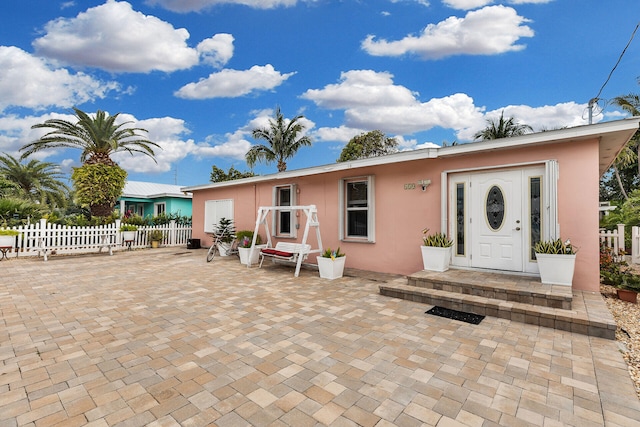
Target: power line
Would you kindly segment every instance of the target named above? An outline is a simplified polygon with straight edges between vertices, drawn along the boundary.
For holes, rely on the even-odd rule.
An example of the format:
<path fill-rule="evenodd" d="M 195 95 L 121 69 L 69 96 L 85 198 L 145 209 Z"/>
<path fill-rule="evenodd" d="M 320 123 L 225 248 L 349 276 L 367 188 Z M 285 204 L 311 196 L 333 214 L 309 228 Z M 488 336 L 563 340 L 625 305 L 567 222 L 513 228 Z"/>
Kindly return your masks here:
<path fill-rule="evenodd" d="M 634 38 L 636 33 L 640 26 L 640 21 L 636 26 L 632 33 L 630 38 L 623 50 L 619 56 L 618 59 L 609 74 L 606 80 L 601 87 L 597 95 L 589 101 L 589 105 L 591 109 L 594 102 L 597 103 L 603 90 L 608 83 L 612 76 L 612 75 L 618 66 L 627 50 Z"/>

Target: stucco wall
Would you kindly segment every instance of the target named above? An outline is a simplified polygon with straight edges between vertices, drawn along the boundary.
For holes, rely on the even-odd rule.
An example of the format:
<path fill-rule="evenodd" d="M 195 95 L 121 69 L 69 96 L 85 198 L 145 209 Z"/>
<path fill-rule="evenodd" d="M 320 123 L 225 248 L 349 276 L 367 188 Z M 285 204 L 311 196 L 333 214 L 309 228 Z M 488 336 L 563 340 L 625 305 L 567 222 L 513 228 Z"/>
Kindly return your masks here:
<path fill-rule="evenodd" d="M 206 200 L 234 199 L 234 218 L 237 229 L 254 229 L 258 206 L 272 206 L 272 190 L 275 185 L 297 184 L 297 205 L 316 204 L 324 248 L 340 246 L 347 255 L 347 267 L 376 271 L 409 274 L 422 269 L 420 249 L 422 229 L 440 230 L 441 195 L 441 172 L 454 170 L 547 161 L 554 159 L 559 162 L 560 176 L 558 184 L 560 234 L 580 247 L 574 279 L 574 288 L 598 291 L 598 140 L 587 142 L 572 142 L 519 149 L 502 150 L 445 158 L 431 159 L 354 169 L 286 180 L 274 180 L 253 184 L 193 191 L 193 235 L 206 243 L 211 240 L 204 232 L 204 204 Z M 339 241 L 338 183 L 340 178 L 375 175 L 375 243 L 358 243 Z M 418 184 L 412 189 L 405 190 L 405 184 L 414 183 L 423 179 L 431 179 L 431 184 L 424 193 Z M 305 218 L 300 212 L 298 239 L 302 236 Z M 315 246 L 315 235 L 311 233 L 310 243 Z"/>

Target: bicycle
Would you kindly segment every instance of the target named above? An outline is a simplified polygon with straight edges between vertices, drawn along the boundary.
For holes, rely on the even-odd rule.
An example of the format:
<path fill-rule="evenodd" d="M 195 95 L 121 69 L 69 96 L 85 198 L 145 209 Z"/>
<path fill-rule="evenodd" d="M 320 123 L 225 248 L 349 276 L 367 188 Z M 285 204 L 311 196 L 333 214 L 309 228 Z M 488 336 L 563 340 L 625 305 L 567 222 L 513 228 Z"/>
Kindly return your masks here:
<path fill-rule="evenodd" d="M 235 234 L 231 232 L 229 228 L 224 228 L 221 232 L 217 232 L 213 234 L 213 243 L 210 247 L 207 254 L 207 262 L 211 262 L 215 257 L 216 250 L 220 256 L 225 256 L 236 255 L 239 253 L 238 248 L 239 243 Z M 220 253 L 221 243 L 226 243 L 230 237 L 232 238 L 231 243 L 227 249 L 224 249 L 224 253 Z"/>

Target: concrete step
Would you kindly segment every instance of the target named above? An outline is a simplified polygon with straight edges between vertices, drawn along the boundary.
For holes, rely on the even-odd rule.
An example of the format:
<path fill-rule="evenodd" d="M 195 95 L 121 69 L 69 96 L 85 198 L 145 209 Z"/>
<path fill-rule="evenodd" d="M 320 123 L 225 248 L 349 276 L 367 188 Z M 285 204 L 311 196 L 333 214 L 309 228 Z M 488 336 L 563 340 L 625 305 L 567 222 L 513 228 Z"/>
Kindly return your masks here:
<path fill-rule="evenodd" d="M 408 276 L 408 285 L 418 287 L 476 296 L 505 301 L 522 303 L 545 307 L 567 309 L 571 309 L 572 297 L 572 290 L 570 286 L 549 285 L 542 284 L 537 277 L 451 269 L 445 272 L 439 272 L 421 271 Z"/>
<path fill-rule="evenodd" d="M 609 339 L 615 339 L 616 324 L 599 294 L 588 294 L 584 295 L 578 291 L 576 295 L 579 301 L 575 301 L 579 307 L 575 309 L 564 309 L 537 305 L 437 289 L 408 285 L 406 279 L 391 281 L 379 286 L 380 294 L 411 301 L 481 315 L 502 318 L 514 321 L 546 327 Z"/>

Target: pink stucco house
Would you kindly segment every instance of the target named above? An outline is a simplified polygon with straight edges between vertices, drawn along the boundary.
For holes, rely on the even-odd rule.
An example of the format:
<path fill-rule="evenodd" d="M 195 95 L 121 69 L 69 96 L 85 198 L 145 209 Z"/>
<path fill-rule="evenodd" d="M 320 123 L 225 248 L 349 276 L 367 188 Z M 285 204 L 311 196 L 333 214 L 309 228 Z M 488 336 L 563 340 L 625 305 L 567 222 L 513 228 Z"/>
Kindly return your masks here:
<path fill-rule="evenodd" d="M 210 243 L 207 233 L 221 216 L 234 218 L 236 229 L 254 230 L 258 208 L 262 206 L 317 205 L 323 247 L 339 247 L 348 254 L 347 267 L 380 272 L 410 274 L 423 269 L 420 249 L 423 229 L 446 232 L 454 241 L 452 266 L 464 268 L 538 274 L 537 264 L 532 258 L 532 245 L 539 239 L 568 238 L 579 248 L 573 284 L 574 290 L 599 291 L 598 203 L 600 178 L 609 168 L 616 156 L 638 129 L 640 117 L 539 133 L 505 139 L 403 152 L 382 157 L 332 164 L 221 183 L 212 183 L 184 188 L 193 194 L 193 237 Z M 275 241 L 300 242 L 305 218 L 301 212 L 281 212 L 274 216 L 270 229 Z M 498 215 L 487 216 L 488 205 L 498 209 Z"/>

